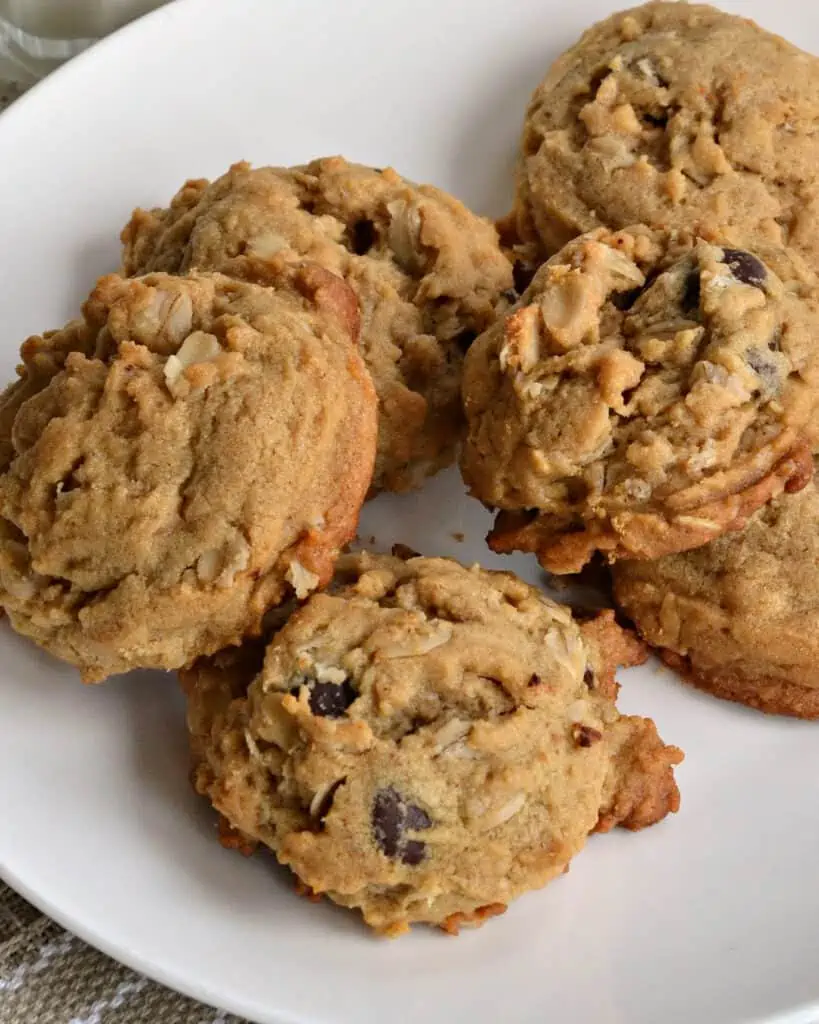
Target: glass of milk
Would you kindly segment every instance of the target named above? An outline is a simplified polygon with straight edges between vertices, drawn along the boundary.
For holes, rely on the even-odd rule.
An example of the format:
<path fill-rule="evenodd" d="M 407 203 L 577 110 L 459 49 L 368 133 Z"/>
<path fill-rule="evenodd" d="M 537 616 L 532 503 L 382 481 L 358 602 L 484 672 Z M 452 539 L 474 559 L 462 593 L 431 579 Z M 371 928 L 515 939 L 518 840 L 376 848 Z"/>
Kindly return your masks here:
<path fill-rule="evenodd" d="M 0 77 L 28 85 L 114 29 L 160 5 L 167 0 L 0 0 Z"/>

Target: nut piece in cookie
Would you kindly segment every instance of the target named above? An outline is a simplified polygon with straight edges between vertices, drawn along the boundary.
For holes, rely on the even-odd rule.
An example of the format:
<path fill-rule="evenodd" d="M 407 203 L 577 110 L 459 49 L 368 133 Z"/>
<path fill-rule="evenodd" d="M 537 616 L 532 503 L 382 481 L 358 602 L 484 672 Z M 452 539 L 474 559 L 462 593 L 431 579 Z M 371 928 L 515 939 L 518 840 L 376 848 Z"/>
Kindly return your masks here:
<path fill-rule="evenodd" d="M 87 682 L 139 667 L 173 669 L 260 631 L 264 613 L 294 592 L 301 598 L 330 579 L 340 548 L 353 536 L 373 468 L 377 399 L 356 347 L 357 301 L 343 281 L 316 265 L 268 264 L 264 287 L 209 272 L 181 278 L 156 273 L 139 279 L 103 278 L 85 304 L 83 320 L 23 344 L 20 377 L 0 398 L 0 422 L 6 429 L 0 480 L 0 600 L 16 630 L 80 669 Z"/>
<path fill-rule="evenodd" d="M 526 114 L 517 175 L 517 199 L 513 222 L 523 254 L 539 249 L 548 256 L 577 234 L 605 226 L 616 230 L 640 222 L 656 228 L 684 228 L 746 249 L 764 245 L 794 246 L 813 266 L 819 262 L 819 141 L 815 129 L 819 108 L 819 60 L 748 20 L 705 5 L 660 2 L 617 13 L 590 28 L 552 67 L 533 95 Z"/>
<path fill-rule="evenodd" d="M 635 830 L 658 821 L 680 804 L 672 769 L 683 754 L 659 741 L 652 721 L 618 714 L 614 665 L 644 660 L 646 647 L 615 624 L 611 611 L 579 627 L 570 612 L 510 574 L 468 569 L 449 559 L 358 555 L 341 558 L 335 591 L 313 596 L 270 640 L 261 670 L 241 665 L 241 650 L 201 661 L 184 672 L 197 786 L 243 840 L 264 842 L 297 876 L 304 890 L 361 911 L 366 922 L 380 933 L 396 936 L 418 921 L 454 931 L 500 913 L 511 899 L 560 875 L 591 833 L 620 824 Z"/>
<path fill-rule="evenodd" d="M 533 550 L 546 569 L 559 574 L 579 571 L 598 550 L 609 558 L 652 558 L 700 546 L 727 531 L 741 528 L 754 510 L 784 491 L 798 491 L 813 475 L 811 451 L 817 440 L 819 284 L 797 256 L 775 248 L 750 252 L 682 236 L 636 228 L 615 233 L 601 230 L 574 240 L 542 267 L 516 307 L 475 342 L 466 360 L 463 389 L 469 429 L 460 464 L 473 495 L 501 510 L 489 539 L 494 551 Z"/>
<path fill-rule="evenodd" d="M 376 170 L 333 157 L 292 168 L 235 166 L 216 181 L 189 181 L 165 209 L 137 210 L 123 232 L 123 266 L 127 275 L 159 270 L 177 273 L 196 268 L 236 273 L 233 257 L 244 254 L 260 259 L 312 260 L 343 278 L 359 298 L 362 318 L 360 348 L 379 397 L 379 438 L 372 494 L 380 490 L 403 491 L 420 485 L 426 477 L 451 462 L 464 425 L 459 394 L 463 354 L 473 339 L 493 321 L 496 307 L 513 284 L 511 265 L 501 251 L 494 227 L 447 194 L 430 186 L 415 186 L 390 169 Z"/>
<path fill-rule="evenodd" d="M 663 558 L 655 562 L 623 562 L 614 567 L 616 599 L 649 643 L 656 647 L 663 660 L 693 684 L 720 697 L 744 703 L 770 713 L 819 719 L 819 491 L 814 480 L 798 494 L 781 496 L 754 515 L 743 532 L 725 536 L 696 551 Z"/>

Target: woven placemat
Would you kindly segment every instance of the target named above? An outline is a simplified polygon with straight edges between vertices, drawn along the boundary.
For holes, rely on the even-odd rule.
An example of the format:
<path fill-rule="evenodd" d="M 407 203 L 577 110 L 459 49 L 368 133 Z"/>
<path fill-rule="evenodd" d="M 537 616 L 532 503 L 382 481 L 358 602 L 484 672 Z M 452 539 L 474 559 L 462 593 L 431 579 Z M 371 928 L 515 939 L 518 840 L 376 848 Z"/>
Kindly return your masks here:
<path fill-rule="evenodd" d="M 210 1008 L 179 995 L 137 974 L 100 953 L 61 928 L 0 882 L 0 1024 L 242 1024 L 239 1018 Z M 20 86 L 0 80 L 0 112 L 24 92 Z"/>

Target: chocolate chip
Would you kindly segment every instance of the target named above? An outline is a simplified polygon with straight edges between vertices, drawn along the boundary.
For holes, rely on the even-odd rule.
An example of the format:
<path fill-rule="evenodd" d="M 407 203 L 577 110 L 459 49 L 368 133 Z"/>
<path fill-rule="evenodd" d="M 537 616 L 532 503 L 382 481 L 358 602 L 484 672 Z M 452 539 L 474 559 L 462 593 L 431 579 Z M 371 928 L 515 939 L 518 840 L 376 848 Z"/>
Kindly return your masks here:
<path fill-rule="evenodd" d="M 406 804 L 406 827 L 414 831 L 426 829 L 432 826 L 432 821 L 423 809 L 413 804 Z"/>
<path fill-rule="evenodd" d="M 466 354 L 469 350 L 472 344 L 478 336 L 477 332 L 470 330 L 465 330 L 459 334 L 454 338 L 455 343 L 463 354 Z"/>
<path fill-rule="evenodd" d="M 358 255 L 364 255 L 371 250 L 377 240 L 377 235 L 374 223 L 370 220 L 364 219 L 353 224 L 349 231 L 351 248 L 354 253 Z"/>
<path fill-rule="evenodd" d="M 681 302 L 682 309 L 684 313 L 689 314 L 699 311 L 701 292 L 701 282 L 699 269 L 695 267 L 688 275 L 685 281 Z"/>
<path fill-rule="evenodd" d="M 401 856 L 402 861 L 409 866 L 416 866 L 422 862 L 426 853 L 426 847 L 424 843 L 416 840 L 410 840 L 405 843 Z"/>
<path fill-rule="evenodd" d="M 533 674 L 530 679 L 528 683 L 528 687 L 537 687 L 541 685 L 542 681 L 540 677 L 536 674 Z"/>
<path fill-rule="evenodd" d="M 432 821 L 423 809 L 413 804 L 406 802 L 394 788 L 389 787 L 378 792 L 375 798 L 372 811 L 372 827 L 375 840 L 379 848 L 386 856 L 399 859 L 410 866 L 416 866 L 425 858 L 426 848 L 423 842 L 406 838 L 407 831 L 419 831 L 431 827 Z"/>
<path fill-rule="evenodd" d="M 341 683 L 323 682 L 315 680 L 306 680 L 305 682 L 293 687 L 290 691 L 291 695 L 298 696 L 302 685 L 306 685 L 308 689 L 308 701 L 311 712 L 318 717 L 341 718 L 359 695 L 348 679 Z"/>
<path fill-rule="evenodd" d="M 723 248 L 723 263 L 728 266 L 733 276 L 740 282 L 760 288 L 764 285 L 767 277 L 767 272 L 763 263 L 752 254 L 742 250 Z"/>
<path fill-rule="evenodd" d="M 594 689 L 595 680 L 594 673 L 591 667 L 587 666 L 585 670 L 583 680 L 588 689 L 590 690 Z"/>
<path fill-rule="evenodd" d="M 595 743 L 602 739 L 602 733 L 598 730 L 592 727 L 579 723 L 574 723 L 571 731 L 573 740 L 576 746 L 584 748 L 590 747 Z"/>
<path fill-rule="evenodd" d="M 501 297 L 508 302 L 513 304 L 516 303 L 519 297 L 518 293 L 515 288 L 510 288 L 505 290 L 501 293 Z"/>
<path fill-rule="evenodd" d="M 327 682 L 310 682 L 309 703 L 310 709 L 315 716 L 334 718 L 342 717 L 346 711 L 357 698 L 358 694 L 348 679 L 339 684 Z"/>

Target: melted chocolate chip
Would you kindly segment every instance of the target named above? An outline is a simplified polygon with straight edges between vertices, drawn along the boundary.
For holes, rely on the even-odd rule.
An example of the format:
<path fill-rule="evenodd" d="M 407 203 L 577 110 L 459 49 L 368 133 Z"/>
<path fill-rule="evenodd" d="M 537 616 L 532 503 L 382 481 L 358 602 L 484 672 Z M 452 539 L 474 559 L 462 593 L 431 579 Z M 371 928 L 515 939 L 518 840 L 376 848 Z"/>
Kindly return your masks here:
<path fill-rule="evenodd" d="M 353 252 L 358 255 L 364 255 L 371 250 L 376 241 L 377 235 L 374 223 L 366 219 L 355 222 L 350 229 L 350 243 Z"/>
<path fill-rule="evenodd" d="M 689 314 L 694 313 L 699 311 L 701 292 L 701 282 L 699 269 L 695 267 L 688 275 L 685 281 L 681 302 L 682 309 L 684 313 Z"/>
<path fill-rule="evenodd" d="M 588 689 L 590 690 L 594 689 L 595 681 L 594 673 L 591 667 L 587 666 L 585 670 L 583 680 Z"/>
<path fill-rule="evenodd" d="M 406 802 L 394 788 L 389 787 L 378 792 L 374 801 L 371 818 L 374 838 L 379 848 L 386 856 L 399 859 L 410 866 L 416 866 L 424 859 L 426 852 L 425 844 L 418 840 L 407 839 L 407 831 L 419 831 L 431 827 L 432 821 L 423 809 L 413 804 Z"/>
<path fill-rule="evenodd" d="M 740 282 L 760 288 L 765 284 L 767 273 L 765 266 L 757 257 L 743 250 L 724 248 L 723 253 L 723 263 L 728 266 L 733 276 Z"/>
<path fill-rule="evenodd" d="M 426 853 L 426 847 L 424 843 L 417 840 L 408 840 L 404 845 L 401 858 L 404 863 L 410 866 L 416 866 L 422 862 Z"/>
<path fill-rule="evenodd" d="M 406 804 L 406 828 L 413 830 L 422 830 L 431 827 L 432 821 L 423 809 L 415 805 Z"/>
<path fill-rule="evenodd" d="M 310 683 L 309 702 L 310 709 L 315 716 L 334 718 L 342 717 L 346 711 L 357 698 L 358 694 L 348 679 L 339 684 L 317 681 Z"/>

